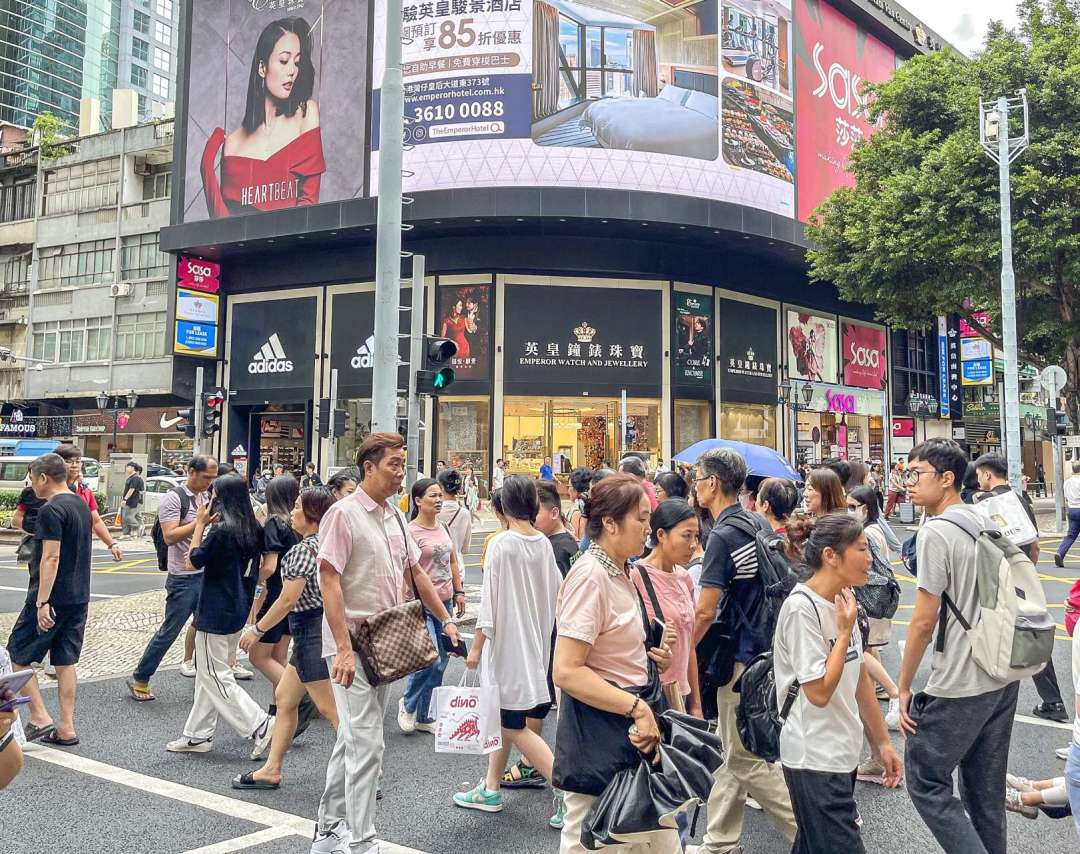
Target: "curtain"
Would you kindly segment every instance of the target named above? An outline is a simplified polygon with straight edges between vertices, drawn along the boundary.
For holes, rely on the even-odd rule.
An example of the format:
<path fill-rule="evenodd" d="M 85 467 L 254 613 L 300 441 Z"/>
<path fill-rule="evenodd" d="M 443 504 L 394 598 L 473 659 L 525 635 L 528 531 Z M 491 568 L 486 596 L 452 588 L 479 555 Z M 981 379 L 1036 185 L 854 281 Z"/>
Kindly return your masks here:
<path fill-rule="evenodd" d="M 559 20 L 558 11 L 552 6 L 540 0 L 534 0 L 533 37 L 533 120 L 538 120 L 555 113 L 558 107 L 559 87 Z"/>
<path fill-rule="evenodd" d="M 650 30 L 634 29 L 633 34 L 633 53 L 632 66 L 635 83 L 635 90 L 639 96 L 650 97 L 656 97 L 658 93 L 658 68 L 655 31 Z"/>

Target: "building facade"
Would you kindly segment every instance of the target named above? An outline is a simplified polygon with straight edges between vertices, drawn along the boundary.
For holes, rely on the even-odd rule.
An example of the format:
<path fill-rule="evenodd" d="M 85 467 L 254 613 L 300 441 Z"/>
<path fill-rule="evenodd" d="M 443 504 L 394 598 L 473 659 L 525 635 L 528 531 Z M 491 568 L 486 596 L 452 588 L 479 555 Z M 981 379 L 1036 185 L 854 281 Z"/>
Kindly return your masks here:
<path fill-rule="evenodd" d="M 695 441 L 713 435 L 765 444 L 811 463 L 828 456 L 888 460 L 893 430 L 889 330 L 874 322 L 872 308 L 843 303 L 830 286 L 808 282 L 803 221 L 832 189 L 850 180 L 841 167 L 855 139 L 873 132 L 856 79 L 884 79 L 906 57 L 941 45 L 917 19 L 873 2 L 696 2 L 675 7 L 657 0 L 614 5 L 604 0 L 487 0 L 465 5 L 405 3 L 401 28 L 406 56 L 405 250 L 426 258 L 425 329 L 457 342 L 456 381 L 425 413 L 424 459 L 470 466 L 486 479 L 495 458 L 506 458 L 511 471 L 535 472 L 548 456 L 558 472 L 616 462 L 624 447 L 665 461 Z M 380 91 L 385 8 L 378 0 L 342 7 L 313 1 L 289 4 L 291 19 L 247 1 L 185 3 L 172 223 L 160 244 L 186 265 L 215 264 L 217 314 L 195 318 L 181 282 L 170 321 L 180 383 L 200 364 L 230 396 L 219 452 L 253 469 L 314 459 L 322 469 L 347 463 L 370 424 Z M 335 444 L 316 435 L 314 412 L 333 387 L 352 416 L 350 434 Z M 316 58 L 281 77 L 260 74 L 263 49 Z M 271 142 L 264 114 L 288 126 Z M 349 94 L 370 89 L 370 104 Z"/>

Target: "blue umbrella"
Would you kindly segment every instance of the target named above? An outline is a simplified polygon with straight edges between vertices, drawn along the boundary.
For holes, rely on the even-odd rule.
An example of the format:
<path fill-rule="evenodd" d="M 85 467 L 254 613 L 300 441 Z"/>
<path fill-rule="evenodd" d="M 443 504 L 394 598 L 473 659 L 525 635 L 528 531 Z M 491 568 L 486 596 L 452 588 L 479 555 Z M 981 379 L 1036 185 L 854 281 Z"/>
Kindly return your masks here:
<path fill-rule="evenodd" d="M 743 456 L 747 463 L 749 475 L 764 477 L 777 477 L 802 482 L 802 477 L 792 466 L 790 462 L 771 448 L 749 443 L 713 438 L 700 441 L 685 449 L 673 458 L 677 461 L 694 464 L 703 453 L 719 448 L 729 448 L 736 451 Z"/>

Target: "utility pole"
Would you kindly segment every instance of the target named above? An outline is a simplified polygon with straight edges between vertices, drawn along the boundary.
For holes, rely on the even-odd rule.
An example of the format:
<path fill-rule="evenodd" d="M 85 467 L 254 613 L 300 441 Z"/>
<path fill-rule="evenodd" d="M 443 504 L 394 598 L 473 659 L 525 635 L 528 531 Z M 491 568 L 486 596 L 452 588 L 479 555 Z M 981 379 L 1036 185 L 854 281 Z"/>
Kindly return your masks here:
<path fill-rule="evenodd" d="M 627 393 L 624 388 L 621 392 L 620 401 L 620 459 L 626 455 L 627 447 L 627 426 L 628 422 L 627 401 Z"/>
<path fill-rule="evenodd" d="M 1025 89 L 1021 89 L 1017 98 L 1010 99 L 1001 95 L 995 104 L 980 101 L 980 141 L 985 153 L 999 165 L 1000 218 L 1002 259 L 1001 282 L 1002 336 L 1005 364 L 1003 409 L 1005 426 L 1004 437 L 1010 484 L 1016 490 L 1021 490 L 1021 446 L 1019 413 L 1018 352 L 1016 322 L 1016 295 L 1012 253 L 1011 196 L 1010 165 L 1029 145 L 1028 120 L 1028 106 Z M 1010 138 L 1009 113 L 1010 109 L 1022 111 L 1023 130 L 1020 137 Z"/>
<path fill-rule="evenodd" d="M 410 489 L 419 477 L 418 465 L 420 454 L 420 445 L 419 441 L 421 400 L 417 392 L 417 372 L 422 368 L 424 299 L 425 283 L 425 255 L 416 254 L 412 256 L 413 266 L 413 274 L 410 325 L 409 377 L 408 382 L 407 473 L 406 487 Z"/>
<path fill-rule="evenodd" d="M 338 397 L 339 370 L 335 368 L 331 370 L 330 387 L 329 393 L 330 403 L 330 422 L 328 432 L 330 442 L 329 461 L 326 466 L 337 465 L 337 446 L 338 440 L 334 428 Z"/>
<path fill-rule="evenodd" d="M 374 353 L 372 403 L 372 431 L 397 431 L 398 325 L 400 298 L 402 211 L 402 179 L 404 112 L 404 94 L 401 64 L 402 48 L 401 34 L 402 0 L 386 0 L 385 62 L 380 96 L 379 176 L 378 187 Z"/>
<path fill-rule="evenodd" d="M 196 367 L 195 384 L 194 409 L 195 420 L 194 425 L 195 434 L 193 438 L 193 457 L 201 454 L 201 442 L 203 434 L 204 420 L 203 401 L 204 379 L 204 367 Z"/>

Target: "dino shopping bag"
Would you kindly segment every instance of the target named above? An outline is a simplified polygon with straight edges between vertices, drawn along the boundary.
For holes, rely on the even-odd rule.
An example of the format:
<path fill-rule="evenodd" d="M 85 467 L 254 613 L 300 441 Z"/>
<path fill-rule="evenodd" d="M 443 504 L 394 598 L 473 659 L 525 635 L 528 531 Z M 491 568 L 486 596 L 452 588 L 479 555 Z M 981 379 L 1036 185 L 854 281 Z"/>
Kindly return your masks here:
<path fill-rule="evenodd" d="M 440 686 L 433 691 L 436 711 L 436 752 L 481 755 L 496 751 L 502 746 L 499 690 L 497 686 L 468 686 L 469 671 L 467 670 L 458 686 Z"/>

